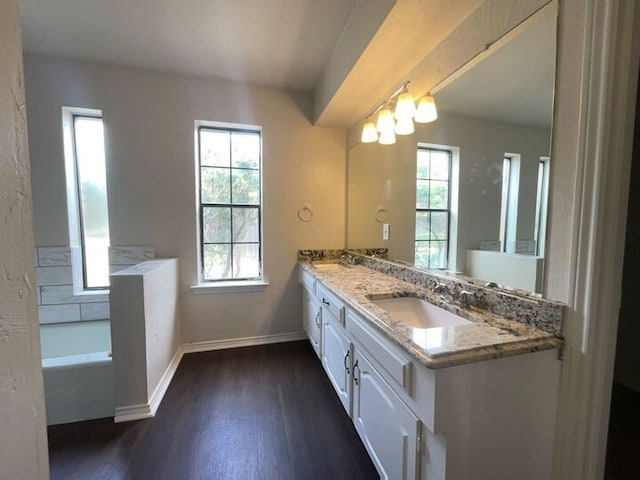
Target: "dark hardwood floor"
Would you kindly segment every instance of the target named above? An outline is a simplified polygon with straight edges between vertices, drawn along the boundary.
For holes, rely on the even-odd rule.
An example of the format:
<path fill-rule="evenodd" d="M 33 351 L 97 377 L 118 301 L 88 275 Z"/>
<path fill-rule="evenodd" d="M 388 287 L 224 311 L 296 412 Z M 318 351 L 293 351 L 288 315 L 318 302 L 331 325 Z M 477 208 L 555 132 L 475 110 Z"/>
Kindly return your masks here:
<path fill-rule="evenodd" d="M 304 341 L 185 355 L 155 417 L 149 420 L 114 424 L 112 418 L 48 427 L 51 479 L 120 479 L 143 480 L 172 479 L 377 479 L 378 475 L 309 344 Z"/>
<path fill-rule="evenodd" d="M 605 480 L 637 480 L 640 476 L 640 393 L 614 382 L 612 393 L 605 471 Z"/>

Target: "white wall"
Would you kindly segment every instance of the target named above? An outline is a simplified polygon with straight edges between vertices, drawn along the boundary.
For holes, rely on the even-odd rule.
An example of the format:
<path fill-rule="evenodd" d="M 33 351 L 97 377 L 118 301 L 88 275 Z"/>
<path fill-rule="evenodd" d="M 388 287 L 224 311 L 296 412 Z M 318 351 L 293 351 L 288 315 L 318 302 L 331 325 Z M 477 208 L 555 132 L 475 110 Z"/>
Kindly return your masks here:
<path fill-rule="evenodd" d="M 41 366 L 35 291 L 35 270 L 30 179 L 26 124 L 24 114 L 24 95 L 18 9 L 18 0 L 1 0 L 0 5 L 0 110 L 0 272 L 0 384 L 0 423 L 2 430 L 0 437 L 0 479 L 31 480 L 48 478 L 48 464 L 43 385 Z"/>
<path fill-rule="evenodd" d="M 62 105 L 101 109 L 104 117 L 111 241 L 112 245 L 154 245 L 157 257 L 178 257 L 180 261 L 183 329 L 183 341 L 205 341 L 301 331 L 300 296 L 294 273 L 297 250 L 303 248 L 342 248 L 344 240 L 345 130 L 312 127 L 308 119 L 312 108 L 309 97 L 279 90 L 247 86 L 209 79 L 188 78 L 143 70 L 27 55 L 25 61 L 28 116 L 31 122 L 29 139 L 32 153 L 35 227 L 37 246 L 68 245 L 67 221 L 61 122 Z M 261 293 L 194 295 L 188 289 L 196 281 L 196 231 L 194 153 L 194 119 L 262 125 L 263 129 L 264 205 L 264 271 L 270 285 Z M 313 223 L 301 223 L 295 213 L 304 203 L 310 203 L 315 213 Z"/>
<path fill-rule="evenodd" d="M 396 145 L 387 146 L 376 143 L 358 145 L 349 150 L 348 179 L 348 232 L 347 245 L 351 248 L 369 246 L 388 247 L 390 257 L 412 262 L 414 257 L 416 166 L 416 149 L 419 142 L 456 147 L 460 149 L 458 220 L 457 269 L 464 269 L 465 250 L 479 249 L 481 241 L 498 240 L 502 181 L 502 161 L 505 153 L 521 153 L 521 180 L 519 192 L 518 224 L 517 239 L 533 239 L 535 214 L 538 160 L 549 152 L 550 130 L 542 128 L 529 127 L 454 115 L 441 114 L 437 122 L 417 125 L 415 135 L 398 136 Z M 390 214 L 391 233 L 389 242 L 382 241 L 380 224 L 374 220 L 375 209 L 380 205 L 386 206 Z"/>

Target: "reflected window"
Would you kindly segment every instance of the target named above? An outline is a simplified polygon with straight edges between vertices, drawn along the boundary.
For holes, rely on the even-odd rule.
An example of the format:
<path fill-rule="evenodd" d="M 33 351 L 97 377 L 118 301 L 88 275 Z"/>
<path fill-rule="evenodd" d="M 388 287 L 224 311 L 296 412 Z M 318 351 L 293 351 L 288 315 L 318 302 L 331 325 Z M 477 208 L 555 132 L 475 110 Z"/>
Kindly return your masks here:
<path fill-rule="evenodd" d="M 517 239 L 518 207 L 519 203 L 520 187 L 521 155 L 516 153 L 505 154 L 503 158 L 503 174 L 501 198 L 500 234 L 501 251 L 509 253 L 525 253 L 519 251 Z"/>
<path fill-rule="evenodd" d="M 205 281 L 253 280 L 262 279 L 261 216 L 261 133 L 259 129 L 230 127 L 225 125 L 208 124 L 197 128 L 197 136 L 199 187 L 198 191 L 200 252 L 200 280 Z"/>
<path fill-rule="evenodd" d="M 538 166 L 538 176 L 536 202 L 536 209 L 535 230 L 534 235 L 536 242 L 536 256 L 544 256 L 547 216 L 548 195 L 549 181 L 549 157 L 541 157 Z"/>
<path fill-rule="evenodd" d="M 510 220 L 509 204 L 511 179 L 511 167 L 512 159 L 508 155 L 503 158 L 502 178 L 501 199 L 500 222 L 500 229 L 499 236 L 501 247 L 501 251 L 503 252 L 507 251 L 507 232 L 511 229 Z"/>
<path fill-rule="evenodd" d="M 447 268 L 448 258 L 450 227 L 450 200 L 452 151 L 444 149 L 438 149 L 419 146 L 417 150 L 416 207 L 415 260 L 415 265 L 419 267 L 441 269 Z"/>

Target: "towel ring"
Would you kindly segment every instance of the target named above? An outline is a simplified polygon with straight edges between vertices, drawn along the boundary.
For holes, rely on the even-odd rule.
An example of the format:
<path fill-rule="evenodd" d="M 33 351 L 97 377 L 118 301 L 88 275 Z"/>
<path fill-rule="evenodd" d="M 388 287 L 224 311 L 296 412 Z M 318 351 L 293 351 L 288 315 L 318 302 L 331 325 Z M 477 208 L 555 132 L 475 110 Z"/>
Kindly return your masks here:
<path fill-rule="evenodd" d="M 300 221 L 305 222 L 310 222 L 313 220 L 314 214 L 312 209 L 311 209 L 310 205 L 306 204 L 297 211 L 297 215 Z"/>
<path fill-rule="evenodd" d="M 375 220 L 380 223 L 386 221 L 389 217 L 389 213 L 387 209 L 383 207 L 378 207 L 378 208 L 375 214 Z"/>

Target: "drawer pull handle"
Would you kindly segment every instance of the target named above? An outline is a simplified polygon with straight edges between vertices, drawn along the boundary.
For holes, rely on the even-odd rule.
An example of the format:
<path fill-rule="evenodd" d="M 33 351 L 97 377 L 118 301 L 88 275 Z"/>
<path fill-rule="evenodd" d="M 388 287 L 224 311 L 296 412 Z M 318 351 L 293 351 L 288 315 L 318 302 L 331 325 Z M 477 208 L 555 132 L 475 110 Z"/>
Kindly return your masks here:
<path fill-rule="evenodd" d="M 330 302 L 328 301 L 323 297 L 322 302 L 324 304 L 328 306 L 330 306 Z"/>
<path fill-rule="evenodd" d="M 359 384 L 360 369 L 359 366 L 357 358 L 353 366 L 353 377 L 355 385 L 358 386 Z M 358 369 L 358 371 L 356 374 L 356 369 Z"/>
<path fill-rule="evenodd" d="M 351 374 L 350 373 L 350 370 L 347 364 L 347 361 L 350 355 L 350 351 L 347 351 L 345 356 L 344 359 L 344 367 L 346 371 L 347 375 Z"/>
<path fill-rule="evenodd" d="M 320 328 L 320 322 L 319 318 L 321 313 L 319 309 L 318 311 L 315 318 L 315 322 L 317 327 Z"/>

